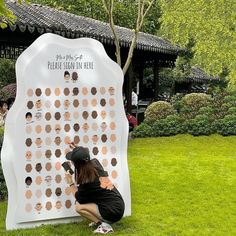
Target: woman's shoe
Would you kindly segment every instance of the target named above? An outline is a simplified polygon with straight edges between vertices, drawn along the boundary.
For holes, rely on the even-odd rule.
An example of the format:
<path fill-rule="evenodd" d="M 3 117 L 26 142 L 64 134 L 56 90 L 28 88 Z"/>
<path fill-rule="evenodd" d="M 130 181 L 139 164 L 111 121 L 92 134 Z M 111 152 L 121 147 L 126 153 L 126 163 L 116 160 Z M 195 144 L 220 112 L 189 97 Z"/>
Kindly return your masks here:
<path fill-rule="evenodd" d="M 102 222 L 97 228 L 97 229 L 92 232 L 96 233 L 105 234 L 114 232 L 112 227 L 108 223 Z"/>
<path fill-rule="evenodd" d="M 88 228 L 89 226 L 90 228 L 95 227 L 99 225 L 99 223 L 91 222 L 88 224 Z"/>

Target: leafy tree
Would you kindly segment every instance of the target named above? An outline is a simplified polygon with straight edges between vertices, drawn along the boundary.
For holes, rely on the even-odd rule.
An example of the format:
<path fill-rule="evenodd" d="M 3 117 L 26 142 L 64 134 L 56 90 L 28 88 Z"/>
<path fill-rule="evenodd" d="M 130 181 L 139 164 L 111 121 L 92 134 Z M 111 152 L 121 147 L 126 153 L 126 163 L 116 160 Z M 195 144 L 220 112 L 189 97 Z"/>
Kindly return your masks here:
<path fill-rule="evenodd" d="M 105 9 L 103 7 L 102 1 L 100 0 L 66 0 L 68 1 L 60 0 L 32 0 L 31 2 L 37 3 L 50 6 L 54 8 L 56 8 L 60 10 L 64 10 L 70 12 L 74 14 L 80 15 L 93 18 L 94 19 L 105 21 L 106 19 Z"/>
<path fill-rule="evenodd" d="M 8 26 L 7 25 L 10 21 L 10 23 L 15 21 L 16 18 L 9 9 L 7 9 L 5 5 L 4 0 L 0 0 L 0 28 L 4 28 Z M 18 3 L 22 3 L 22 0 L 17 0 Z M 29 1 L 24 1 L 27 2 Z"/>
<path fill-rule="evenodd" d="M 185 49 L 177 59 L 174 68 L 161 68 L 160 73 L 160 92 L 167 92 L 171 94 L 172 95 L 174 89 L 175 81 L 181 81 L 186 79 L 186 77 L 190 76 L 191 72 L 191 62 L 194 56 L 194 53 L 193 48 L 195 43 L 194 43 L 193 39 L 189 41 L 187 45 L 186 45 Z"/>
<path fill-rule="evenodd" d="M 13 21 L 15 18 L 11 11 L 8 10 L 5 5 L 4 0 L 0 0 L 0 28 L 3 28 L 7 26 L 7 22 L 9 21 Z"/>
<path fill-rule="evenodd" d="M 0 84 L 0 89 L 9 84 L 14 83 L 15 83 L 16 79 L 15 74 L 15 62 L 13 60 L 5 59 L 0 59 L 0 73 L 1 77 Z"/>
<path fill-rule="evenodd" d="M 160 33 L 169 39 L 174 43 L 176 43 L 183 47 L 185 46 L 193 39 L 195 43 L 193 49 L 195 52 L 194 57 L 191 63 L 199 66 L 209 73 L 215 76 L 222 75 L 228 70 L 228 74 L 229 84 L 231 88 L 236 88 L 236 69 L 235 65 L 236 57 L 236 13 L 234 9 L 236 9 L 236 0 L 230 0 L 174 0 L 170 1 L 166 0 L 159 0 L 162 12 L 161 21 L 161 28 Z"/>

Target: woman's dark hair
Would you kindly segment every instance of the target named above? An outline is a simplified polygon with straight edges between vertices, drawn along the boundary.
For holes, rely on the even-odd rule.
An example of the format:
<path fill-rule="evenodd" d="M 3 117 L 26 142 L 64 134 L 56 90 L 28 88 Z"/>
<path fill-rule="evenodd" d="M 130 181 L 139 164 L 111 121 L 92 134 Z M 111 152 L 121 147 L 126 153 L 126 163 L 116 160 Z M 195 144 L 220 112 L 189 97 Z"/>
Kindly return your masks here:
<path fill-rule="evenodd" d="M 74 163 L 75 168 L 76 172 L 76 174 L 75 176 L 77 184 L 84 184 L 93 182 L 99 177 L 98 173 L 96 169 L 91 161 L 89 161 L 83 164 L 78 163 Z"/>

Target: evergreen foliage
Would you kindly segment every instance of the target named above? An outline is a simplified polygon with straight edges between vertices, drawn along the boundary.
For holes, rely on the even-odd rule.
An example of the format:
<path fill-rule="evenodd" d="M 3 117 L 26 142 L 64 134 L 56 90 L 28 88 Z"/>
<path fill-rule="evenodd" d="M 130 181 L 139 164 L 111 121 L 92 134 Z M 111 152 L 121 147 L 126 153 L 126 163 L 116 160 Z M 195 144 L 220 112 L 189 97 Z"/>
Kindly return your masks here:
<path fill-rule="evenodd" d="M 229 84 L 230 88 L 235 89 L 236 87 L 236 69 L 235 65 L 236 57 L 236 13 L 235 15 L 236 4 L 236 0 L 211 0 L 207 1 L 203 0 L 194 1 L 190 0 L 171 0 L 173 1 L 160 0 L 159 2 L 162 10 L 161 23 L 161 34 L 167 38 L 183 47 L 187 45 L 192 41 L 194 41 L 193 51 L 195 52 L 191 63 L 197 65 L 210 74 L 223 77 L 227 75 L 230 82 Z"/>

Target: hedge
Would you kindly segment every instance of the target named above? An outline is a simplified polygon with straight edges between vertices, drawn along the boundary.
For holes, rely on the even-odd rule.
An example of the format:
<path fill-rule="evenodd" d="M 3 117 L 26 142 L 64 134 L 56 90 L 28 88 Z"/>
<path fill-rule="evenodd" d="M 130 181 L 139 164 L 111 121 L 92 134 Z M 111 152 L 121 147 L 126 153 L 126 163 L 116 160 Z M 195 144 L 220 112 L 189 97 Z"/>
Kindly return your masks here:
<path fill-rule="evenodd" d="M 193 93 L 185 96 L 177 95 L 172 98 L 170 103 L 166 102 L 155 102 L 148 107 L 145 113 L 145 118 L 143 123 L 136 127 L 132 133 L 133 137 L 144 137 L 167 136 L 179 134 L 183 133 L 195 135 L 195 136 L 202 135 L 209 135 L 215 133 L 226 135 L 236 135 L 236 95 L 222 94 L 218 94 L 212 98 L 210 95 Z"/>

